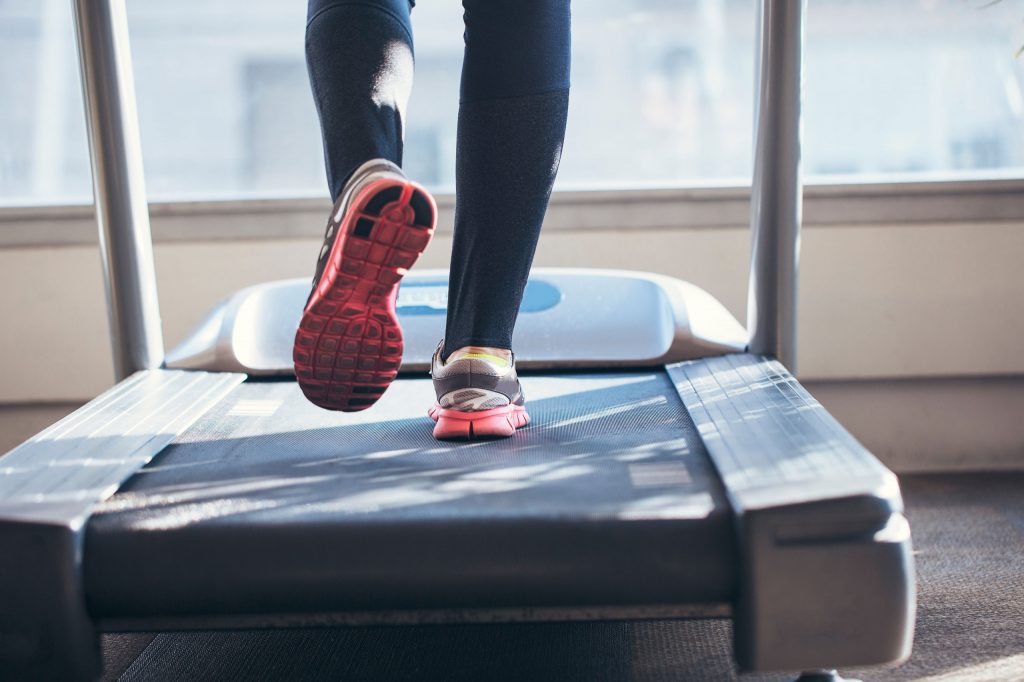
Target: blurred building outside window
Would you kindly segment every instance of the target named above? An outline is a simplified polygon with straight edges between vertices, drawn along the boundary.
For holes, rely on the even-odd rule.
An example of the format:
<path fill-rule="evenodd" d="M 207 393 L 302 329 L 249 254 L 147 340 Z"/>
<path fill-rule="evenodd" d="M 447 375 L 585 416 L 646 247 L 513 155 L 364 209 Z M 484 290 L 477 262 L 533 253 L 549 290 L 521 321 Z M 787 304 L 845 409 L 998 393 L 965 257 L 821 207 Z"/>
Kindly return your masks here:
<path fill-rule="evenodd" d="M 957 0 L 810 0 L 807 15 L 803 168 L 809 183 L 1024 176 L 1024 58 L 1014 54 L 1024 40 L 1024 3 Z M 304 62 L 305 3 L 274 0 L 129 0 L 128 8 L 148 194 L 158 200 L 324 196 L 326 192 L 320 136 Z M 756 1 L 750 0 L 588 0 L 573 4 L 573 87 L 567 138 L 557 189 L 604 189 L 650 187 L 741 185 L 750 181 Z M 69 0 L 0 0 L 0 205 L 88 203 L 92 191 Z M 452 190 L 462 35 L 461 4 L 456 0 L 421 0 L 413 12 L 417 74 L 407 122 L 405 166 L 411 175 L 439 191 Z"/>

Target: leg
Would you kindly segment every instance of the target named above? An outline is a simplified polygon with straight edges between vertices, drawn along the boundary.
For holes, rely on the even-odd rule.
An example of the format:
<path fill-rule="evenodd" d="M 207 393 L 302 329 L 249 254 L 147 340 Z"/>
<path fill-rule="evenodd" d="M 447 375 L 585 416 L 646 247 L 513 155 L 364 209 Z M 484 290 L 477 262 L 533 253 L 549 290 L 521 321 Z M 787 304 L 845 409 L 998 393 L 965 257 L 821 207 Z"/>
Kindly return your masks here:
<path fill-rule="evenodd" d="M 332 199 L 337 200 L 347 179 L 358 166 L 371 159 L 386 159 L 401 166 L 404 115 L 413 80 L 413 49 L 409 0 L 309 0 L 306 34 L 306 58 L 315 103 L 321 122 L 327 172 Z"/>
<path fill-rule="evenodd" d="M 523 2 L 519 0 L 465 0 L 465 55 L 462 77 L 457 153 L 457 199 L 444 358 L 464 346 L 485 346 L 508 349 L 560 157 L 568 105 L 570 49 L 570 0 Z"/>
<path fill-rule="evenodd" d="M 436 206 L 424 188 L 406 178 L 401 169 L 403 115 L 412 80 L 413 63 L 408 0 L 310 0 L 306 45 L 310 78 L 322 125 L 329 182 L 335 204 L 329 217 L 312 287 L 295 335 L 293 358 L 298 385 L 310 402 L 329 410 L 356 411 L 373 406 L 396 376 L 401 362 L 403 339 L 395 307 L 399 281 L 430 242 L 436 219 Z"/>
<path fill-rule="evenodd" d="M 457 200 L 445 343 L 436 351 L 431 367 L 437 401 L 428 414 L 437 422 L 433 431 L 436 438 L 507 437 L 529 422 L 524 397 L 510 353 L 512 334 L 558 165 L 565 129 L 569 89 L 570 33 L 569 0 L 464 0 L 466 33 L 457 147 Z"/>

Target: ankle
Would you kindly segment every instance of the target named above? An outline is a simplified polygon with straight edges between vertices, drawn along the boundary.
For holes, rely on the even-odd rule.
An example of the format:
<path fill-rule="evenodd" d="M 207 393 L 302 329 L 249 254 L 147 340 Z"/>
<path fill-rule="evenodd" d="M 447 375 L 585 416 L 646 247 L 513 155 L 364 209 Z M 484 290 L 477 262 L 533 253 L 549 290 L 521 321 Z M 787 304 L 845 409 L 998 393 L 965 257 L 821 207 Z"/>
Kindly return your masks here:
<path fill-rule="evenodd" d="M 494 347 L 474 346 L 466 346 L 456 350 L 450 354 L 445 363 L 450 362 L 467 357 L 482 357 L 486 359 L 487 356 L 499 358 L 510 364 L 512 360 L 512 350 Z"/>

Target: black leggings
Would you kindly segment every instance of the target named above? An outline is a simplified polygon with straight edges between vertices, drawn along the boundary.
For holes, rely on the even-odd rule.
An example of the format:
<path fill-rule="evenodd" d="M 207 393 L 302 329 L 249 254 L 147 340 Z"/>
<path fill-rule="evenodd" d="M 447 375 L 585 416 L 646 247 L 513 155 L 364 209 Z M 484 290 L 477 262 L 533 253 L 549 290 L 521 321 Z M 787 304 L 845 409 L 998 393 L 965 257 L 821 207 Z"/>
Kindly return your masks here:
<path fill-rule="evenodd" d="M 511 337 L 560 158 L 568 105 L 570 50 L 570 0 L 464 0 L 465 42 L 457 136 L 455 232 L 451 265 L 444 357 L 461 347 L 471 345 L 511 348 Z M 321 121 L 330 191 L 336 200 L 351 172 L 368 159 L 383 158 L 402 164 L 404 111 L 413 81 L 413 44 L 410 20 L 411 0 L 309 0 L 306 34 L 306 56 L 315 101 Z"/>

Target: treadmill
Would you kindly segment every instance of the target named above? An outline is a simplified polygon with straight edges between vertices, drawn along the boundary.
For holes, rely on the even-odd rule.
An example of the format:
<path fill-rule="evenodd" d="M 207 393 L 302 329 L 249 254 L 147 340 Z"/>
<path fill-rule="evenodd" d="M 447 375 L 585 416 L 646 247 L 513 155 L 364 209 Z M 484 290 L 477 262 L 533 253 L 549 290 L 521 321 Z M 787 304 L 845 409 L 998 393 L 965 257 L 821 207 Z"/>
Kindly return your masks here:
<path fill-rule="evenodd" d="M 801 190 L 798 143 L 803 2 L 763 0 L 760 19 L 759 90 L 752 219 L 753 245 L 748 333 L 713 296 L 690 284 L 660 275 L 617 271 L 537 268 L 527 287 L 514 340 L 534 423 L 507 440 L 446 443 L 433 440 L 425 410 L 434 396 L 425 369 L 444 324 L 446 272 L 414 271 L 403 280 L 398 306 L 407 345 L 401 375 L 372 410 L 351 414 L 323 411 L 305 401 L 291 375 L 291 338 L 308 291 L 305 279 L 248 287 L 219 304 L 176 349 L 163 353 L 137 131 L 123 0 L 74 0 L 118 384 L 0 459 L 0 680 L 91 680 L 100 674 L 99 632 L 228 628 L 617 619 L 731 618 L 736 664 L 744 671 L 804 671 L 802 680 L 839 679 L 835 668 L 900 662 L 910 654 L 915 603 L 910 537 L 896 477 L 858 443 L 793 377 L 796 281 Z"/>

